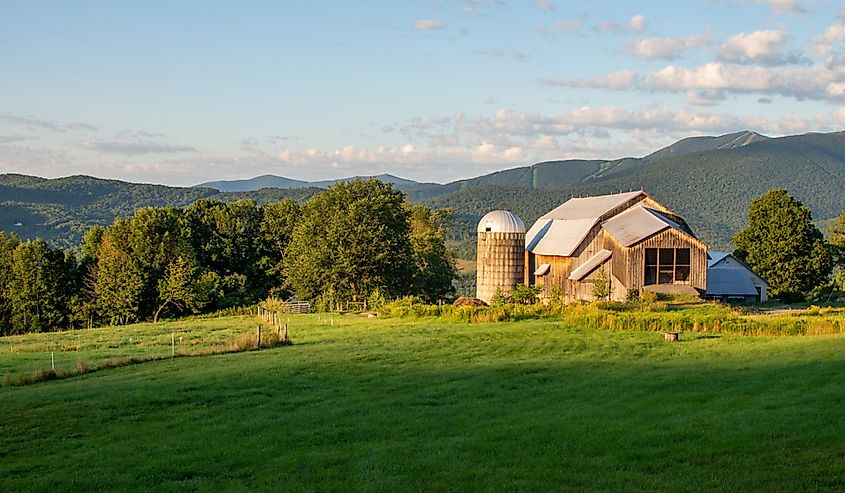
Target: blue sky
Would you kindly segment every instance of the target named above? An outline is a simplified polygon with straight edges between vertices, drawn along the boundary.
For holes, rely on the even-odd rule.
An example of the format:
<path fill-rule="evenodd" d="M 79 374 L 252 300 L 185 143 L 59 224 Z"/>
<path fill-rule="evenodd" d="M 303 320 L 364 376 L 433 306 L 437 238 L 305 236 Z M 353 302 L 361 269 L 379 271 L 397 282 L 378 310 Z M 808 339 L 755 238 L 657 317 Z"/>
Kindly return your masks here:
<path fill-rule="evenodd" d="M 550 159 L 639 157 L 686 136 L 723 134 L 748 129 L 772 136 L 841 130 L 845 120 L 845 11 L 841 2 L 789 0 L 718 0 L 633 2 L 540 0 L 412 1 L 161 2 L 3 1 L 0 7 L 0 170 L 48 177 L 83 174 L 134 181 L 187 185 L 215 179 L 245 178 L 268 173 L 309 180 L 386 173 L 422 181 L 443 182 Z"/>

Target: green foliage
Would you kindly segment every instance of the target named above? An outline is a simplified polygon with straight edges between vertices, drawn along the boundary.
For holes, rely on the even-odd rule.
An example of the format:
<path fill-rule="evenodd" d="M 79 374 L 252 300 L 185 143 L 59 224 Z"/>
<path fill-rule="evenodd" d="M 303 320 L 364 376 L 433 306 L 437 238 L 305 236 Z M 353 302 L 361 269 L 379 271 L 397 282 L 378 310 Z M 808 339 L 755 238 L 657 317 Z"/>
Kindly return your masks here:
<path fill-rule="evenodd" d="M 283 264 L 289 282 L 302 299 L 316 300 L 331 291 L 338 300 L 364 299 L 377 288 L 388 297 L 406 294 L 410 291 L 414 270 L 411 243 L 409 239 L 409 214 L 404 205 L 404 196 L 390 186 L 375 180 L 357 180 L 347 183 L 338 183 L 325 192 L 313 197 L 303 206 L 300 220 L 294 229 Z"/>
<path fill-rule="evenodd" d="M 501 286 L 497 285 L 493 295 L 490 301 L 490 306 L 501 306 L 508 302 L 507 298 L 504 294 Z"/>
<path fill-rule="evenodd" d="M 591 295 L 597 300 L 605 300 L 609 299 L 611 292 L 611 282 L 607 272 L 606 268 L 602 267 L 598 271 L 592 281 Z"/>
<path fill-rule="evenodd" d="M 510 301 L 513 303 L 526 305 L 535 304 L 538 300 L 538 296 L 542 290 L 542 286 L 528 286 L 524 284 L 517 284 L 512 290 L 510 294 Z"/>
<path fill-rule="evenodd" d="M 735 255 L 748 264 L 766 280 L 772 296 L 788 300 L 796 298 L 827 281 L 833 266 L 833 258 L 831 250 L 821 233 L 813 224 L 810 210 L 782 189 L 775 189 L 754 200 L 749 207 L 749 226 L 733 237 L 738 249 Z"/>
<path fill-rule="evenodd" d="M 411 293 L 430 301 L 440 300 L 448 296 L 453 290 L 453 281 L 458 277 L 454 254 L 446 247 L 444 235 L 452 220 L 452 211 L 447 209 L 434 211 L 421 205 L 407 205 L 410 210 L 410 241 L 414 262 L 414 268 Z"/>

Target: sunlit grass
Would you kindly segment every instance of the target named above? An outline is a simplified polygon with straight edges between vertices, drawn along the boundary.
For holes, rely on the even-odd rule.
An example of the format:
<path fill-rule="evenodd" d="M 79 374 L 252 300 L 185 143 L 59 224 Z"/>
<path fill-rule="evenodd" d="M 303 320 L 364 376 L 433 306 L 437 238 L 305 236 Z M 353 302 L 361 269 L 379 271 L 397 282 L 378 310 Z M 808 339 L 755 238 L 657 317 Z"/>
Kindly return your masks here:
<path fill-rule="evenodd" d="M 845 411 L 841 410 L 845 380 L 845 335 L 760 337 L 685 333 L 679 343 L 666 343 L 657 332 L 576 328 L 557 318 L 493 324 L 444 323 L 434 318 L 373 320 L 354 316 L 292 316 L 293 346 L 234 354 L 162 360 L 103 371 L 61 381 L 1 389 L 0 490 L 93 491 L 97 490 L 388 491 L 607 491 L 759 491 L 842 490 L 845 486 Z M 215 325 L 250 328 L 255 319 L 235 318 L 201 322 Z"/>

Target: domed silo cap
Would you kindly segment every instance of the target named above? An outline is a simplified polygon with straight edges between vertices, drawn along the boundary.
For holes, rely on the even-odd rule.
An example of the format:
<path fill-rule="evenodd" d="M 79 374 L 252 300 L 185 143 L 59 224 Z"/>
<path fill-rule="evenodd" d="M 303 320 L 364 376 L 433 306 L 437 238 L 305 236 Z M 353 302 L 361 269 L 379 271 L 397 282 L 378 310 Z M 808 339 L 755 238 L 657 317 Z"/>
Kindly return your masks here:
<path fill-rule="evenodd" d="M 486 214 L 480 221 L 477 228 L 477 232 L 518 233 L 525 233 L 526 229 L 522 220 L 512 212 L 503 210 L 495 210 Z"/>

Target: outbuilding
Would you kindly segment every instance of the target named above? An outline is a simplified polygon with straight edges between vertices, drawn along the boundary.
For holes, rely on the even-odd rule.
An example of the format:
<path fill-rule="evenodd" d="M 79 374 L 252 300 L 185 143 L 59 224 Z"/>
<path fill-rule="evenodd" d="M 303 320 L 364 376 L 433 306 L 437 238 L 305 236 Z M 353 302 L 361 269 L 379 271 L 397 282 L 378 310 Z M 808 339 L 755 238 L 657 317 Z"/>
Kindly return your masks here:
<path fill-rule="evenodd" d="M 708 257 L 707 288 L 705 296 L 709 299 L 717 299 L 728 302 L 765 302 L 767 298 L 767 282 L 749 267 L 731 254 L 726 252 L 710 251 Z"/>

